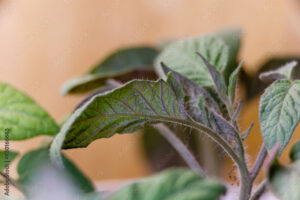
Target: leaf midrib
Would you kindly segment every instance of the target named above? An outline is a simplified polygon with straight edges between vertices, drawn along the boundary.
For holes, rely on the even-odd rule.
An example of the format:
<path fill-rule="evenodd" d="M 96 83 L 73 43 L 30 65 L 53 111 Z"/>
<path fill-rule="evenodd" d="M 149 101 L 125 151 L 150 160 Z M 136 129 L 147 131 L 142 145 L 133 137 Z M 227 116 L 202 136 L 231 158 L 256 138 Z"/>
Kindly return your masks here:
<path fill-rule="evenodd" d="M 294 84 L 292 85 L 290 85 L 290 86 L 287 91 L 286 91 L 283 99 L 281 104 L 278 106 L 280 106 L 280 110 L 278 120 L 279 124 L 278 122 L 276 126 L 275 124 L 276 128 L 276 138 L 278 138 L 278 133 L 281 132 L 277 130 L 281 127 L 281 123 L 280 123 L 281 121 L 282 113 L 284 109 L 282 108 L 285 106 L 283 106 L 285 102 L 287 97 L 289 96 L 289 91 L 296 85 Z M 284 140 L 286 140 L 285 135 L 283 135 L 284 139 L 283 138 L 284 143 L 287 142 Z M 266 120 L 267 122 L 270 121 L 269 118 L 271 116 L 270 114 L 267 120 Z M 286 145 L 284 144 L 282 144 L 284 145 Z"/>

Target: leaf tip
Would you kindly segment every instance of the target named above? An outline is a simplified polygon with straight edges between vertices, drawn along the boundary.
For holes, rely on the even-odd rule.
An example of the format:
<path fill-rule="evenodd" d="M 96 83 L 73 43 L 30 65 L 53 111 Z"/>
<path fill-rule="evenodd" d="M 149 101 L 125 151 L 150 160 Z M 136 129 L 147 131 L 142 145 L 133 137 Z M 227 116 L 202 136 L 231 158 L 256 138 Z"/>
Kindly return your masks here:
<path fill-rule="evenodd" d="M 160 62 L 160 64 L 162 68 L 164 73 L 167 75 L 171 70 L 164 62 Z"/>

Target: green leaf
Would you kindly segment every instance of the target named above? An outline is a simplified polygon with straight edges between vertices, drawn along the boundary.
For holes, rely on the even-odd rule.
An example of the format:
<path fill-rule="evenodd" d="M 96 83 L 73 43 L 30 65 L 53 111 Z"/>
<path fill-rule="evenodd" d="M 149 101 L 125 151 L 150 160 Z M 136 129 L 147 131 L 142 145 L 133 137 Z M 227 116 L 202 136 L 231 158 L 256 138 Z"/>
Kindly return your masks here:
<path fill-rule="evenodd" d="M 133 48 L 122 49 L 116 52 L 111 54 L 91 70 L 90 69 L 89 73 L 81 77 L 68 81 L 63 87 L 61 92 L 63 95 L 68 94 L 85 93 L 96 89 L 102 87 L 106 85 L 106 80 L 111 78 L 120 79 L 127 78 L 125 81 L 130 77 L 138 78 L 139 77 L 144 77 L 145 75 L 150 73 L 153 68 L 153 64 L 154 60 L 158 54 L 158 50 L 148 47 L 137 47 Z"/>
<path fill-rule="evenodd" d="M 181 105 L 182 99 L 179 99 L 169 85 L 165 82 L 161 80 L 155 82 L 151 81 L 136 80 L 128 83 L 119 88 L 116 89 L 109 92 L 98 94 L 87 100 L 76 109 L 70 117 L 54 140 L 51 147 L 51 154 L 52 160 L 60 160 L 60 151 L 61 147 L 66 148 L 70 148 L 85 147 L 95 140 L 101 138 L 107 138 L 112 136 L 116 133 L 131 133 L 142 128 L 146 124 L 164 122 L 183 123 L 186 117 L 183 105 Z"/>
<path fill-rule="evenodd" d="M 268 71 L 272 71 L 278 69 L 278 67 L 283 66 L 288 63 L 292 61 L 296 61 L 296 62 L 300 63 L 300 57 L 270 57 L 272 58 L 268 58 L 256 69 L 259 69 L 256 73 L 251 75 L 246 73 L 242 68 L 241 73 L 242 78 L 240 80 L 246 88 L 247 92 L 247 100 L 249 100 L 261 94 L 264 90 L 264 89 L 268 87 L 272 82 L 265 82 L 260 80 L 259 75 L 263 73 Z M 293 80 L 300 79 L 300 67 L 296 67 L 294 72 L 293 75 Z"/>
<path fill-rule="evenodd" d="M 288 143 L 300 119 L 300 81 L 296 80 L 292 83 L 287 80 L 277 80 L 269 87 L 266 90 L 262 96 L 260 102 L 260 109 L 259 113 L 260 117 L 261 129 L 265 144 L 268 150 L 271 150 L 278 141 L 281 145 L 281 149 L 280 152 L 282 152 L 285 147 Z"/>
<path fill-rule="evenodd" d="M 136 80 L 128 83 L 121 87 L 106 93 L 98 94 L 87 100 L 72 114 L 52 143 L 51 152 L 52 160 L 60 160 L 60 151 L 61 147 L 66 148 L 70 148 L 85 147 L 95 140 L 101 138 L 107 138 L 112 136 L 116 133 L 131 133 L 144 127 L 145 124 L 150 124 L 162 122 L 181 123 L 186 119 L 186 116 L 183 105 L 181 105 L 182 99 L 179 99 L 171 88 L 166 82 L 159 80 L 155 82 L 151 81 Z"/>
<path fill-rule="evenodd" d="M 2 172 L 6 167 L 7 166 L 17 157 L 18 153 L 16 152 L 10 151 L 6 151 L 8 152 L 0 150 L 0 172 Z"/>
<path fill-rule="evenodd" d="M 216 141 L 221 139 L 218 134 L 208 127 L 192 119 L 186 112 L 184 101 L 184 96 L 181 92 L 177 93 L 178 84 L 173 86 L 169 78 L 166 82 L 162 80 L 154 81 L 134 80 L 118 88 L 108 92 L 95 95 L 85 100 L 81 103 L 62 127 L 60 132 L 55 137 L 50 149 L 51 160 L 58 165 L 62 165 L 61 154 L 61 149 L 76 148 L 85 147 L 95 140 L 102 138 L 109 138 L 117 133 L 121 134 L 132 133 L 142 128 L 147 124 L 164 123 L 170 123 L 180 125 L 191 128 L 196 129 L 201 133 L 206 134 Z"/>
<path fill-rule="evenodd" d="M 208 70 L 200 57 L 196 53 L 198 52 L 213 66 L 221 73 L 225 71 L 228 63 L 229 55 L 229 50 L 228 46 L 224 43 L 222 39 L 210 36 L 201 36 L 203 37 L 189 39 L 178 41 L 168 45 L 162 52 L 158 57 L 155 62 L 155 66 L 158 72 L 162 78 L 166 79 L 162 69 L 160 63 L 165 63 L 170 69 L 175 71 L 181 74 L 187 78 L 193 81 L 197 84 L 203 86 L 213 86 L 214 84 Z"/>
<path fill-rule="evenodd" d="M 212 35 L 218 38 L 222 39 L 229 48 L 229 55 L 228 64 L 225 71 L 224 72 L 224 77 L 226 82 L 228 80 L 230 75 L 235 69 L 237 65 L 237 58 L 240 47 L 241 34 L 241 30 L 239 29 L 230 29 L 228 30 L 224 30 L 217 32 L 214 34 Z"/>
<path fill-rule="evenodd" d="M 265 72 L 260 74 L 259 78 L 263 81 L 269 82 L 267 81 L 282 80 L 292 80 L 295 69 L 298 64 L 296 61 L 293 61 L 286 64 L 278 69 L 271 71 Z"/>
<path fill-rule="evenodd" d="M 136 199 L 143 200 L 197 200 L 215 200 L 217 199 L 226 192 L 226 188 L 221 184 L 217 181 L 210 179 L 204 178 L 195 172 L 189 170 L 181 169 L 170 169 L 146 179 L 128 185 L 122 188 L 118 191 L 111 195 L 108 199 L 111 200 L 132 200 Z"/>
<path fill-rule="evenodd" d="M 46 148 L 42 148 L 40 149 L 34 150 L 25 154 L 20 161 L 18 165 L 17 172 L 18 170 L 19 178 L 18 183 L 21 185 L 25 192 L 26 193 L 33 181 L 39 169 L 40 169 L 46 165 L 50 165 L 49 151 L 50 150 Z M 93 192 L 94 190 L 93 184 L 90 181 L 73 163 L 64 156 L 63 157 L 63 163 L 66 170 L 72 182 L 81 189 L 83 193 Z"/>
<path fill-rule="evenodd" d="M 228 95 L 232 104 L 234 103 L 236 90 L 237 81 L 238 75 L 242 66 L 243 63 L 241 62 L 239 65 L 233 72 L 230 76 L 229 81 L 228 91 Z"/>
<path fill-rule="evenodd" d="M 9 85 L 4 83 L 0 83 L 0 129 L 2 130 L 0 133 L 0 140 L 5 140 L 7 135 L 9 140 L 21 140 L 44 134 L 45 135 L 54 135 L 58 132 L 59 128 L 55 121 L 51 118 L 47 112 L 43 109 L 34 101 L 30 97 Z M 5 134 L 4 129 L 8 129 L 8 135 Z"/>

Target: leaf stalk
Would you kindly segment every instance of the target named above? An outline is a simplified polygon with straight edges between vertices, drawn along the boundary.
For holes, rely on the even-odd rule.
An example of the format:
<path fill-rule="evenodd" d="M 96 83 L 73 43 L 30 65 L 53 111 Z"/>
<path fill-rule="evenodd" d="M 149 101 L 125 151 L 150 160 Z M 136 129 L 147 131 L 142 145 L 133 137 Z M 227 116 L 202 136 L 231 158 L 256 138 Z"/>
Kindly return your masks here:
<path fill-rule="evenodd" d="M 160 131 L 160 133 L 174 148 L 180 155 L 185 161 L 191 169 L 197 172 L 203 176 L 205 176 L 205 172 L 204 171 L 201 167 L 197 161 L 194 156 L 183 143 L 175 134 L 175 133 L 170 130 L 166 125 L 162 124 L 157 124 L 153 127 Z"/>

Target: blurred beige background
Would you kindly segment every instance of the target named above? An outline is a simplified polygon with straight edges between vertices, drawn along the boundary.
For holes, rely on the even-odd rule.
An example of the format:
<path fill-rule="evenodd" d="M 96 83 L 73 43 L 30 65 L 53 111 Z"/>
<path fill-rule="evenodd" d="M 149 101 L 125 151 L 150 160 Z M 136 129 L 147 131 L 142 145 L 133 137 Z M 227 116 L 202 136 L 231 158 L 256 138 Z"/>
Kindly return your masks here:
<path fill-rule="evenodd" d="M 244 33 L 240 58 L 245 61 L 248 72 L 255 72 L 257 64 L 272 55 L 300 55 L 300 7 L 296 0 L 156 0 L 64 0 L 28 0 L 24 1 L 12 0 L 0 0 L 0 80 L 8 82 L 25 91 L 43 106 L 58 121 L 71 111 L 82 97 L 61 97 L 59 91 L 63 83 L 68 79 L 86 72 L 89 68 L 110 52 L 123 46 L 143 44 L 154 44 L 166 39 L 198 35 L 226 27 L 241 27 Z M 122 178 L 132 178 L 147 175 L 150 170 L 140 150 L 139 135 L 131 135 L 115 136 L 109 140 L 105 139 L 96 141 L 86 149 L 71 150 L 66 153 L 94 180 Z M 254 118 L 257 123 L 257 99 L 245 107 L 241 124 L 245 129 Z M 249 162 L 253 162 L 253 155 L 258 151 L 260 139 L 259 127 L 256 122 L 255 130 L 248 142 L 254 146 L 248 148 L 250 153 Z M 42 139 L 37 138 L 22 144 L 17 142 L 12 144 L 12 148 L 22 152 L 38 146 Z M 299 128 L 294 136 L 300 139 Z M 285 154 L 283 160 L 288 161 Z"/>

